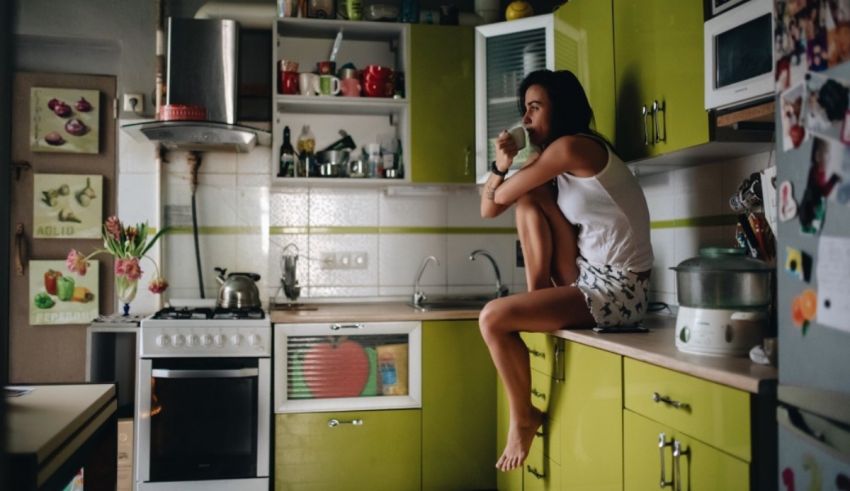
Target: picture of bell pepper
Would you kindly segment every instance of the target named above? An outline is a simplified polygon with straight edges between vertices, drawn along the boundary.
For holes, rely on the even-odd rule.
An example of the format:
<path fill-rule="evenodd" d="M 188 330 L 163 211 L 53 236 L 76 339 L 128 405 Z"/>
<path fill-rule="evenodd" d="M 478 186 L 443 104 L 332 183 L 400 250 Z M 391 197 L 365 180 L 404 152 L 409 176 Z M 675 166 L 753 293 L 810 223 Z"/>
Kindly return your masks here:
<path fill-rule="evenodd" d="M 34 304 L 37 308 L 42 309 L 47 309 L 52 307 L 55 303 L 51 297 L 47 293 L 41 292 L 34 297 Z"/>
<path fill-rule="evenodd" d="M 73 278 L 67 276 L 63 276 L 57 279 L 57 296 L 59 300 L 66 301 L 70 301 L 73 297 L 75 286 L 75 282 Z"/>
<path fill-rule="evenodd" d="M 51 269 L 50 269 L 44 273 L 44 286 L 47 293 L 53 295 L 57 295 L 57 282 L 58 278 L 62 277 L 62 273 Z"/>

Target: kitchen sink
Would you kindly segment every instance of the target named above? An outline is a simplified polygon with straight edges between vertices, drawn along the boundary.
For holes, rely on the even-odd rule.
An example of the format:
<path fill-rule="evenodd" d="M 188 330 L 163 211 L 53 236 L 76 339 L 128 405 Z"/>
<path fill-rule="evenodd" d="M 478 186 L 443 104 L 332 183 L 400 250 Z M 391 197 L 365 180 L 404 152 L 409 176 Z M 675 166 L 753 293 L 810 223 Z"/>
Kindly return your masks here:
<path fill-rule="evenodd" d="M 418 305 L 409 302 L 410 306 L 420 311 L 458 310 L 479 310 L 483 308 L 485 304 L 495 297 L 490 296 L 434 296 L 433 298 L 429 297 Z"/>

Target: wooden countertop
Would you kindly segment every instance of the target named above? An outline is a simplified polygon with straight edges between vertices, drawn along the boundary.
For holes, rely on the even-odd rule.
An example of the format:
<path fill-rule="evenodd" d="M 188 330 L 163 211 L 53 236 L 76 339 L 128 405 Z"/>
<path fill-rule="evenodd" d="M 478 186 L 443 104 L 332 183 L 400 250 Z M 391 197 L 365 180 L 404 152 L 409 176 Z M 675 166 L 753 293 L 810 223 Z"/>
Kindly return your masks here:
<path fill-rule="evenodd" d="M 39 485 L 49 476 L 95 432 L 117 409 L 115 385 L 110 384 L 75 384 L 71 385 L 33 385 L 32 392 L 16 397 L 6 397 L 8 430 L 7 451 L 10 455 L 33 456 L 39 468 Z"/>
<path fill-rule="evenodd" d="M 775 367 L 756 364 L 746 357 L 718 357 L 687 354 L 677 350 L 674 342 L 675 316 L 654 315 L 647 318 L 643 324 L 650 328 L 650 333 L 616 334 L 599 334 L 589 330 L 559 330 L 551 334 L 565 339 L 601 349 L 753 393 L 760 393 L 770 390 L 775 385 L 778 374 Z M 478 319 L 479 310 L 446 310 L 427 312 L 420 312 L 401 302 L 380 302 L 376 303 L 330 303 L 313 304 L 318 310 L 272 311 L 270 316 L 272 323 L 368 322 L 397 321 L 452 320 Z"/>

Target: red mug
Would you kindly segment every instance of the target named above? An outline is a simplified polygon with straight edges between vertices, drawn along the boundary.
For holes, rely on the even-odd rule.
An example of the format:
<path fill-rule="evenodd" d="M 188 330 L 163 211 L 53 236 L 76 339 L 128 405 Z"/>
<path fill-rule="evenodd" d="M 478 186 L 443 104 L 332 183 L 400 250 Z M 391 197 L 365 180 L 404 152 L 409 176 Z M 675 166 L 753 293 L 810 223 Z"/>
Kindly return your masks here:
<path fill-rule="evenodd" d="M 285 71 L 280 73 L 280 75 L 278 91 L 283 94 L 299 94 L 299 72 Z"/>
<path fill-rule="evenodd" d="M 359 97 L 361 92 L 361 85 L 359 81 L 355 78 L 346 78 L 340 80 L 341 92 L 343 96 L 352 97 Z"/>

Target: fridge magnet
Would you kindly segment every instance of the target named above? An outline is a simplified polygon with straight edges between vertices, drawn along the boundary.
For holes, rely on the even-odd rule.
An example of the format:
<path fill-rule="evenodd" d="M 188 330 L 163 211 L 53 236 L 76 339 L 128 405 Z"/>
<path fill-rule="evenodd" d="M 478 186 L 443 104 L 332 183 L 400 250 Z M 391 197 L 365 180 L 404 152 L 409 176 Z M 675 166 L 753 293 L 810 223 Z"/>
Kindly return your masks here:
<path fill-rule="evenodd" d="M 785 270 L 800 280 L 808 283 L 810 279 L 810 275 L 812 262 L 812 257 L 808 254 L 799 249 L 786 246 L 786 251 Z"/>
<path fill-rule="evenodd" d="M 775 5 L 775 29 L 774 34 L 776 51 L 775 56 L 776 61 L 775 74 L 776 92 L 780 93 L 797 84 L 802 82 L 808 65 L 806 49 L 806 34 L 801 21 L 806 19 L 801 14 L 802 8 L 800 0 L 776 0 Z"/>
<path fill-rule="evenodd" d="M 850 145 L 850 109 L 845 112 L 844 118 L 841 129 L 840 140 L 846 145 Z"/>
<path fill-rule="evenodd" d="M 808 72 L 806 76 L 806 86 L 804 120 L 804 126 L 809 132 L 816 131 L 836 140 L 840 139 L 845 114 L 850 106 L 850 90 L 845 82 L 818 73 Z"/>
<path fill-rule="evenodd" d="M 840 169 L 845 150 L 841 143 L 818 136 L 814 138 L 810 160 L 810 165 L 804 192 L 798 207 L 798 214 L 803 232 L 814 234 L 819 232 L 822 227 L 826 212 L 826 199 L 832 192 L 834 187 L 842 179 L 835 171 Z"/>
<path fill-rule="evenodd" d="M 797 203 L 793 194 L 793 184 L 789 181 L 783 181 L 780 185 L 778 191 L 779 202 L 778 209 L 778 217 L 782 222 L 786 222 L 794 218 L 797 214 Z"/>
<path fill-rule="evenodd" d="M 822 2 L 821 7 L 823 14 L 825 27 L 827 25 L 827 58 L 828 66 L 831 67 L 850 60 L 850 2 L 847 0 L 831 0 Z"/>
<path fill-rule="evenodd" d="M 817 312 L 817 295 L 814 290 L 808 289 L 794 298 L 791 305 L 791 319 L 793 324 L 797 327 L 802 329 L 803 336 L 807 333 L 810 323 L 815 319 Z"/>
<path fill-rule="evenodd" d="M 29 308 L 31 325 L 50 325 L 87 324 L 99 315 L 98 288 L 98 262 L 91 262 L 89 267 L 92 274 L 81 276 L 67 272 L 64 260 L 30 260 L 29 265 Z"/>
<path fill-rule="evenodd" d="M 781 113 L 782 135 L 783 150 L 786 151 L 799 147 L 806 135 L 806 132 L 802 121 L 803 109 L 804 84 L 798 84 L 798 85 L 782 93 L 780 97 L 782 111 Z"/>
<path fill-rule="evenodd" d="M 783 469 L 781 474 L 781 478 L 786 491 L 795 491 L 794 473 L 793 468 L 787 467 Z"/>
<path fill-rule="evenodd" d="M 850 332 L 850 237 L 824 236 L 819 240 L 817 255 L 817 273 L 818 289 L 817 320 L 819 324 L 841 330 Z"/>
<path fill-rule="evenodd" d="M 96 239 L 101 237 L 101 225 L 103 209 L 102 175 L 35 174 L 33 194 L 33 238 L 89 238 Z"/>
<path fill-rule="evenodd" d="M 35 152 L 44 152 L 98 154 L 99 150 L 99 112 L 100 93 L 96 90 L 32 87 L 30 93 L 30 149 Z"/>

